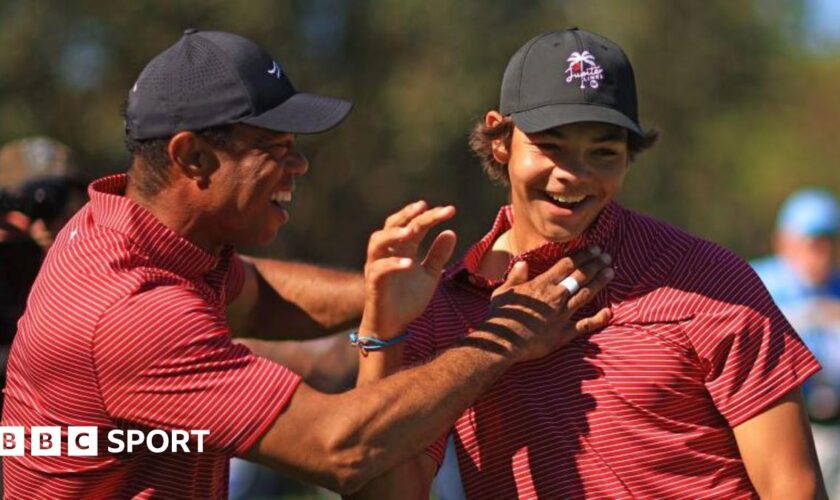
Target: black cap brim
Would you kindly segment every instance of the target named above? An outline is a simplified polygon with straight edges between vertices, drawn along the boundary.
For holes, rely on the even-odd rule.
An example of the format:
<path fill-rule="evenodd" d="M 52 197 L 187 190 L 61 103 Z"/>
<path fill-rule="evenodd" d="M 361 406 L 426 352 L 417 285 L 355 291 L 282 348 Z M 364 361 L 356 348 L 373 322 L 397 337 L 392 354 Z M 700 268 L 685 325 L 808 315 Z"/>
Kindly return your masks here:
<path fill-rule="evenodd" d="M 352 109 L 352 103 L 338 98 L 302 93 L 296 93 L 279 105 L 257 116 L 243 120 L 242 123 L 280 132 L 286 132 L 298 134 L 313 134 L 328 131 L 342 122 Z"/>
<path fill-rule="evenodd" d="M 614 109 L 592 104 L 553 104 L 511 114 L 514 124 L 525 133 L 534 133 L 543 131 L 559 126 L 582 122 L 598 122 L 611 124 L 623 127 L 640 136 L 644 135 L 638 124 L 622 113 Z"/>

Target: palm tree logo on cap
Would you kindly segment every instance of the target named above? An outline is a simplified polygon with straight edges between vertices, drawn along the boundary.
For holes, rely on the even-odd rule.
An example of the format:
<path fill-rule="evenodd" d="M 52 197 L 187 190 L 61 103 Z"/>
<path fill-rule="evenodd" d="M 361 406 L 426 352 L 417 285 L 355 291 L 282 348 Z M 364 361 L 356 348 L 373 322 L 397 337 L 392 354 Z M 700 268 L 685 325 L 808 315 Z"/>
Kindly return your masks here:
<path fill-rule="evenodd" d="M 580 88 L 584 89 L 587 82 L 592 89 L 596 89 L 599 85 L 598 80 L 603 79 L 603 69 L 597 64 L 593 55 L 588 51 L 584 50 L 583 52 L 573 52 L 567 59 L 569 66 L 565 71 L 568 75 L 565 82 L 570 83 L 576 79 L 580 79 Z"/>

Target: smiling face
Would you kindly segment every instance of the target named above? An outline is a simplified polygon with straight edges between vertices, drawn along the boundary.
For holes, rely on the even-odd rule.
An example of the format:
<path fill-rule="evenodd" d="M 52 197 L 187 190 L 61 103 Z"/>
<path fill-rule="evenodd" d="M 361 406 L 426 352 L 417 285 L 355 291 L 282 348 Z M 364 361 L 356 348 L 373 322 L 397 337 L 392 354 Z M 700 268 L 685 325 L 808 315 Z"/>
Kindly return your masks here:
<path fill-rule="evenodd" d="M 206 207 L 206 218 L 217 243 L 237 245 L 266 245 L 275 238 L 280 226 L 289 220 L 288 206 L 292 199 L 296 176 L 305 174 L 308 169 L 308 160 L 295 149 L 295 135 L 287 133 L 280 133 L 246 125 L 235 125 L 230 147 L 217 151 L 219 166 L 209 177 L 207 193 L 210 199 Z"/>
<path fill-rule="evenodd" d="M 512 234 L 516 252 L 525 252 L 549 242 L 566 242 L 582 234 L 595 220 L 606 204 L 620 191 L 628 166 L 627 130 L 617 126 L 592 121 L 561 126 L 541 133 L 527 134 L 515 127 L 509 148 L 500 140 L 493 143 L 493 153 L 499 163 L 506 163 L 514 216 Z M 498 113 L 490 112 L 487 118 L 488 125 L 503 118 Z"/>
<path fill-rule="evenodd" d="M 838 247 L 837 236 L 832 234 L 811 236 L 797 234 L 792 232 L 780 231 L 776 236 L 775 244 L 777 252 L 791 265 L 803 281 L 813 286 L 821 286 L 828 282 L 832 276 L 833 269 Z"/>

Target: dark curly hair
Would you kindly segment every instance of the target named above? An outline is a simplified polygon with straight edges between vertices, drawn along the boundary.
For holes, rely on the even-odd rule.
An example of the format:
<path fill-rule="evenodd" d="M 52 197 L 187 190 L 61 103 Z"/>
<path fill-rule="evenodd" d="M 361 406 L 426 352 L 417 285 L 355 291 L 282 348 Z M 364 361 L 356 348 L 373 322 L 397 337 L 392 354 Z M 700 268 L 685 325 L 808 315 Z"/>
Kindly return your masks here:
<path fill-rule="evenodd" d="M 509 116 L 505 116 L 501 122 L 491 127 L 486 125 L 483 119 L 477 121 L 470 134 L 468 142 L 472 151 L 479 159 L 487 176 L 495 183 L 505 186 L 509 184 L 506 164 L 501 164 L 494 158 L 492 150 L 492 140 L 503 139 L 509 149 L 515 125 Z M 628 134 L 628 146 L 629 160 L 634 161 L 637 155 L 653 146 L 659 138 L 659 132 L 653 128 L 644 132 L 643 137 L 635 134 Z"/>

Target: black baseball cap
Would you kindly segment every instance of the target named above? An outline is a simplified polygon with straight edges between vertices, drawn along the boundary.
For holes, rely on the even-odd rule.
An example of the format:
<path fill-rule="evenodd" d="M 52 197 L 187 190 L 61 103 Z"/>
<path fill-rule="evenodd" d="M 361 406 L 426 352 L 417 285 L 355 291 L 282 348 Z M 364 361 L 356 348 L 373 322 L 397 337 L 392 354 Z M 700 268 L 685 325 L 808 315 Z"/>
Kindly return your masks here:
<path fill-rule="evenodd" d="M 281 64 L 257 44 L 239 35 L 224 32 L 187 29 L 180 40 L 154 58 L 143 70 L 129 93 L 125 124 L 127 136 L 139 140 L 169 136 L 181 130 L 198 130 L 234 123 L 244 123 L 280 132 L 308 134 L 326 131 L 339 124 L 349 113 L 353 103 L 341 99 L 305 93 L 296 90 Z"/>
<path fill-rule="evenodd" d="M 587 121 L 609 123 L 623 127 L 638 135 L 643 135 L 639 122 L 634 74 L 629 59 L 617 44 L 597 34 L 576 28 L 544 33 L 530 40 L 512 56 L 505 71 L 501 88 L 500 113 L 511 116 L 516 126 L 525 133 L 533 133 L 572 123 Z"/>

